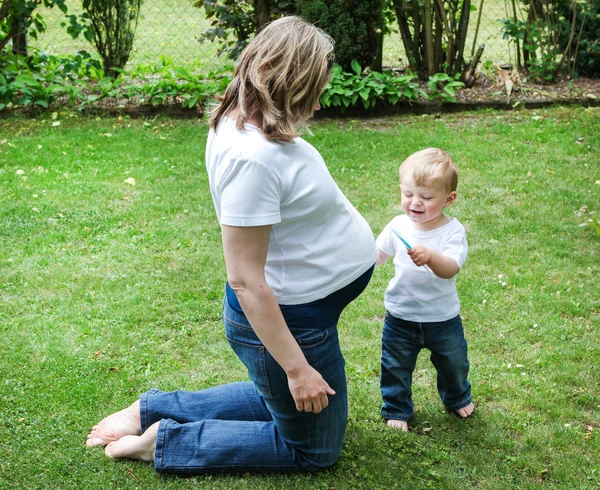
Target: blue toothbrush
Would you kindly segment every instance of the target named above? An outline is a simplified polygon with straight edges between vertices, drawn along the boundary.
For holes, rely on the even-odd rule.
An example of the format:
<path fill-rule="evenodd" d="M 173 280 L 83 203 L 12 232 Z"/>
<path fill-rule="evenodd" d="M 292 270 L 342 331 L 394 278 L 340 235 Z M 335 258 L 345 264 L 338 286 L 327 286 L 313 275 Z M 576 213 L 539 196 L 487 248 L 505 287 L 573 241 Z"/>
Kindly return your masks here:
<path fill-rule="evenodd" d="M 396 236 L 401 240 L 404 245 L 408 250 L 412 249 L 412 247 L 397 230 L 396 230 L 392 228 L 391 229 Z M 436 277 L 429 267 L 426 265 L 422 265 L 432 278 L 436 278 Z"/>

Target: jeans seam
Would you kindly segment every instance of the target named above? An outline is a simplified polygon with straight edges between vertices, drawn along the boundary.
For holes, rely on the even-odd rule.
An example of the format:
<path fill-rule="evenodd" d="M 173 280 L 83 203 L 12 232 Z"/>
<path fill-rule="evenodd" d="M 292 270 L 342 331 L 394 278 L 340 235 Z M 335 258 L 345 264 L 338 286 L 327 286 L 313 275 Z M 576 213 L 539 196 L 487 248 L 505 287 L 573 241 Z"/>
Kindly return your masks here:
<path fill-rule="evenodd" d="M 167 420 L 161 420 L 158 427 L 156 443 L 154 458 L 154 466 L 155 470 L 159 470 L 162 467 L 163 461 L 164 441 L 167 439 L 165 434 L 166 430 Z"/>

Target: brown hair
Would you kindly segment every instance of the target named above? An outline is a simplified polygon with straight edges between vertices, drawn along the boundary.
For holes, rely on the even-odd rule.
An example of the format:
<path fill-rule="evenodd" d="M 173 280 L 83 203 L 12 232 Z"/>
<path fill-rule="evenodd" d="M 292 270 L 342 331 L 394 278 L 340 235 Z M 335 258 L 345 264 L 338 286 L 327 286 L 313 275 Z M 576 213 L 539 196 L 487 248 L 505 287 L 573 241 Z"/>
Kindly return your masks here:
<path fill-rule="evenodd" d="M 333 39 L 322 30 L 298 17 L 287 16 L 265 25 L 245 49 L 240 56 L 231 82 L 211 114 L 210 125 L 215 130 L 222 118 L 233 111 L 237 129 L 242 130 L 249 118 L 258 115 L 261 121 L 261 130 L 266 137 L 272 140 L 290 140 L 299 135 L 298 130 L 312 115 L 319 98 L 328 82 L 333 62 Z"/>
<path fill-rule="evenodd" d="M 428 148 L 410 155 L 401 165 L 399 171 L 401 181 L 404 174 L 411 174 L 415 185 L 422 186 L 440 184 L 449 192 L 456 191 L 458 183 L 458 170 L 456 165 L 451 158 L 449 154 L 437 148 Z"/>

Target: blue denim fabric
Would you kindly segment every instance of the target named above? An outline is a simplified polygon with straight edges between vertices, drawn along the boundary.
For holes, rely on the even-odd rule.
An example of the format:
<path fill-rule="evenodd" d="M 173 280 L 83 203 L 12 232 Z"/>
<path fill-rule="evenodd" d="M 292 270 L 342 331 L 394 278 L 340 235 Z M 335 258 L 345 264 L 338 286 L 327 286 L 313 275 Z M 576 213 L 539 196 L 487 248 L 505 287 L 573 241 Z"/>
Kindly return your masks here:
<path fill-rule="evenodd" d="M 414 407 L 412 401 L 412 374 L 415 368 L 417 357 L 421 349 L 426 348 L 431 351 L 430 359 L 437 370 L 437 388 L 442 401 L 450 410 L 457 410 L 471 404 L 471 386 L 467 378 L 469 370 L 469 362 L 467 356 L 467 345 L 460 316 L 444 322 L 421 323 L 401 320 L 388 313 L 385 318 L 382 339 L 381 384 L 383 403 L 381 414 L 387 420 L 409 420 L 413 414 Z"/>
<path fill-rule="evenodd" d="M 155 422 L 159 423 L 154 463 L 156 471 L 188 474 L 259 471 L 284 472 L 316 471 L 333 465 L 340 455 L 347 421 L 348 406 L 344 359 L 340 350 L 337 331 L 337 322 L 343 309 L 364 290 L 372 275 L 372 268 L 354 282 L 324 299 L 309 304 L 280 307 L 287 324 L 309 362 L 337 393 L 329 398 L 329 405 L 319 414 L 298 412 L 289 390 L 285 373 L 258 339 L 238 304 L 231 305 L 226 292 L 224 302 L 223 317 L 227 339 L 235 352 L 247 368 L 251 381 L 223 385 L 195 392 L 177 392 L 165 393 L 152 389 L 140 397 L 142 432 Z"/>

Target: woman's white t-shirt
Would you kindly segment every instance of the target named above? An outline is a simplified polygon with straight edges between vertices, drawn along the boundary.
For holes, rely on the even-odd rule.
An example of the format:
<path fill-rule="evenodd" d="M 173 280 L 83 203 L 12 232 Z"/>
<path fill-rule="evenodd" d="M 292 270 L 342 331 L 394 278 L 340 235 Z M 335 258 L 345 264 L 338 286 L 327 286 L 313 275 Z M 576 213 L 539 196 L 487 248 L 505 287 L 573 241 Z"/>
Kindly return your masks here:
<path fill-rule="evenodd" d="M 373 234 L 368 224 L 346 198 L 333 180 L 320 154 L 308 143 L 301 138 L 294 138 L 292 143 L 268 140 L 257 127 L 246 123 L 244 131 L 239 131 L 232 120 L 224 117 L 216 131 L 211 129 L 207 141 L 206 162 L 211 192 L 218 220 L 221 225 L 244 227 L 272 225 L 265 270 L 266 279 L 279 304 L 290 305 L 307 303 L 321 299 L 349 284 L 360 276 L 375 263 L 377 251 Z"/>
<path fill-rule="evenodd" d="M 465 228 L 456 218 L 442 226 L 431 231 L 421 231 L 416 229 L 412 221 L 405 215 L 399 215 L 392 219 L 377 238 L 377 248 L 387 255 L 394 256 L 395 274 L 385 291 L 384 307 L 395 317 L 412 322 L 439 322 L 451 319 L 460 313 L 460 303 L 456 289 L 455 277 L 450 279 L 432 278 L 425 269 L 414 264 L 401 240 L 393 233 L 392 229 L 397 230 L 411 246 L 423 245 L 455 260 L 460 269 L 464 264 L 468 251 Z"/>

